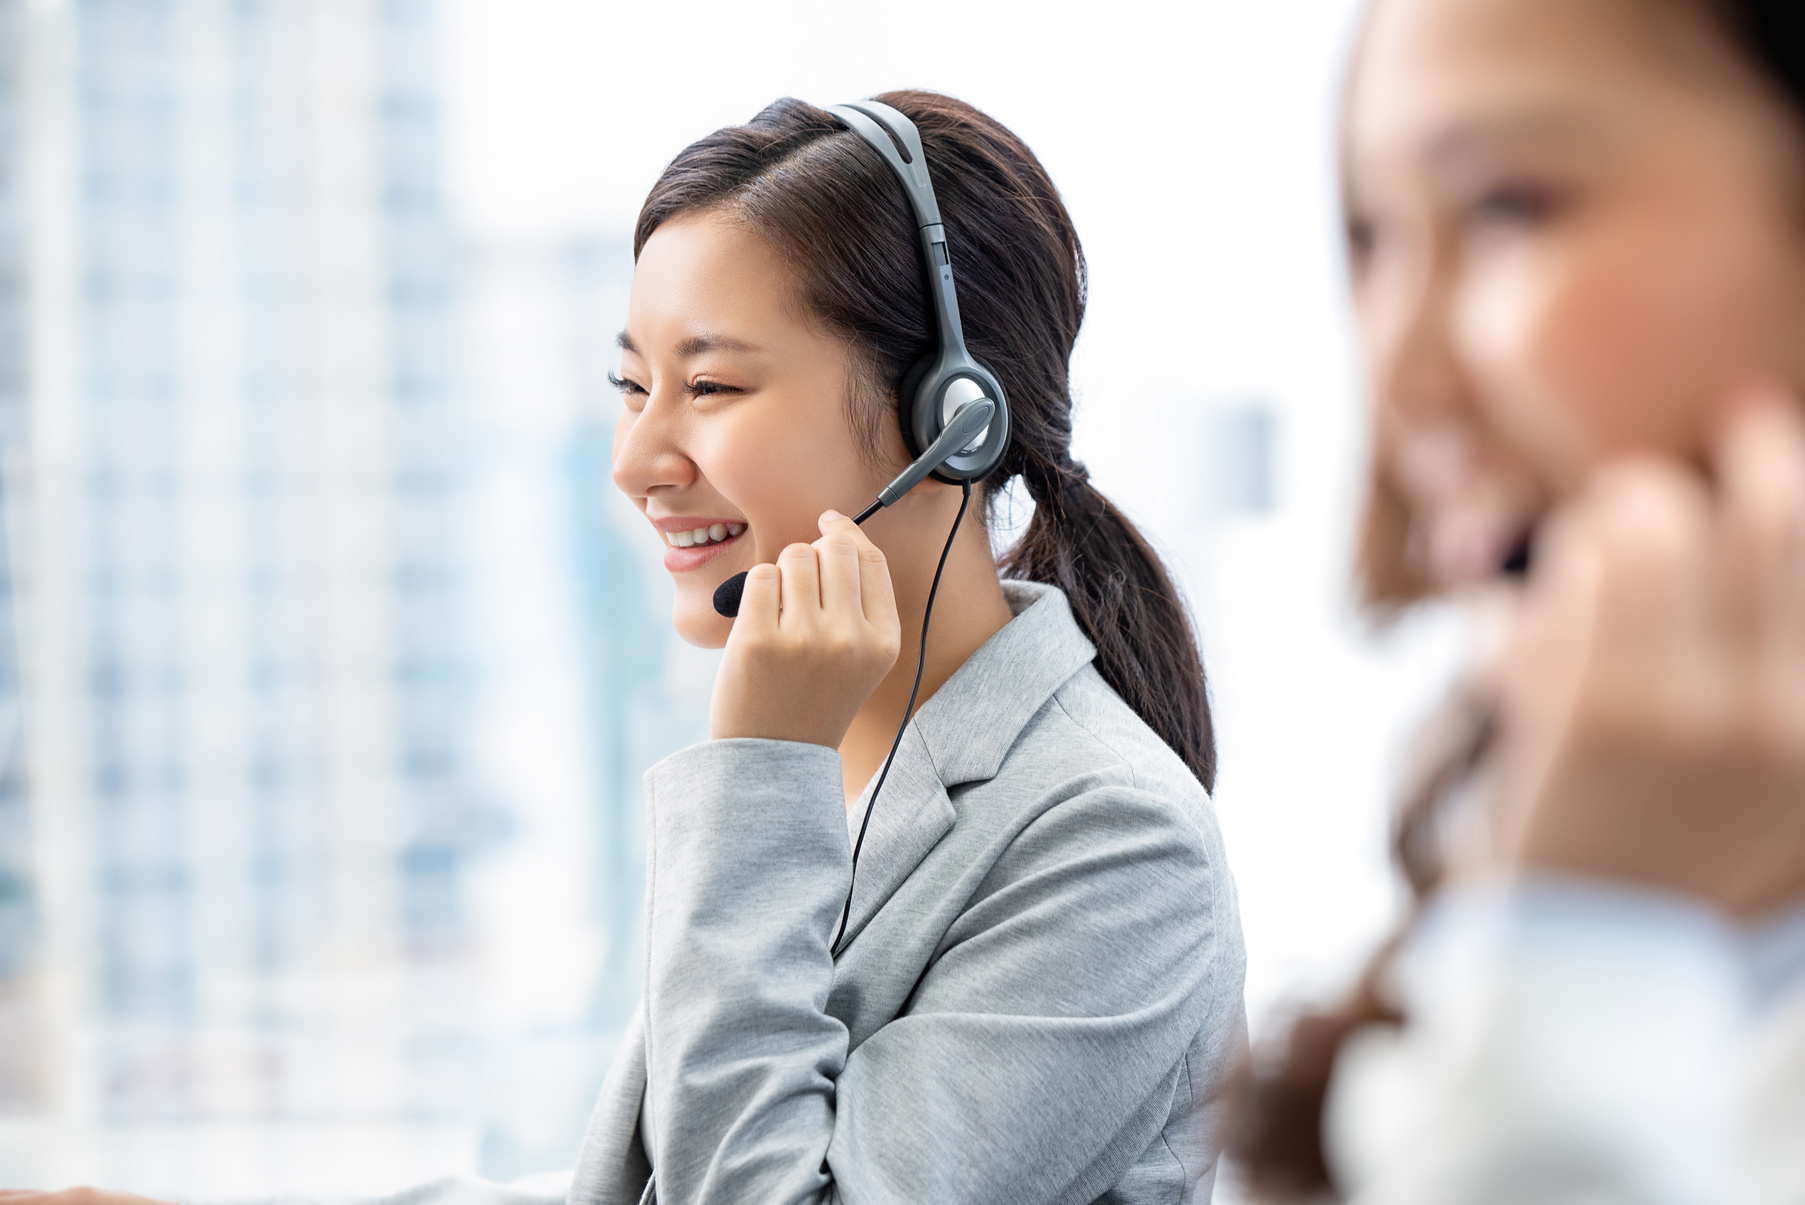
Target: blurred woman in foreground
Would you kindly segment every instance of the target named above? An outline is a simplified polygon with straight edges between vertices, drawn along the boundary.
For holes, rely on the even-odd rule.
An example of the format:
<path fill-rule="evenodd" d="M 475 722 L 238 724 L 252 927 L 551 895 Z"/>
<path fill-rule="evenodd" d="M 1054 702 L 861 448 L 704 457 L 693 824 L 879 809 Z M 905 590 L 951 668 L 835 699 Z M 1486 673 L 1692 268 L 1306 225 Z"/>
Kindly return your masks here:
<path fill-rule="evenodd" d="M 1302 1018 L 1284 1050 L 1254 1062 L 1238 1149 L 1256 1195 L 1282 1201 L 1335 1190 L 1359 1202 L 1805 1201 L 1805 407 L 1805 38 L 1796 0 L 1379 0 L 1370 11 L 1352 76 L 1343 138 L 1353 296 L 1376 394 L 1376 452 L 1361 567 L 1370 602 L 1391 610 L 1432 595 L 1472 595 L 1501 618 L 1494 646 L 1440 726 L 1441 750 L 1402 811 L 1398 853 L 1422 906 L 1338 1013 Z"/>

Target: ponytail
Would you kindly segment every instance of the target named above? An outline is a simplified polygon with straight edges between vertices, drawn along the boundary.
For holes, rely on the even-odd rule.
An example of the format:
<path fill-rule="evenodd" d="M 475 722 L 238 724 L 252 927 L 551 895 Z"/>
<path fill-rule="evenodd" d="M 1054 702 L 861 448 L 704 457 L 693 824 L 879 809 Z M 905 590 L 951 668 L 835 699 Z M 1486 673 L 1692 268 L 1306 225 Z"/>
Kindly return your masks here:
<path fill-rule="evenodd" d="M 1027 530 L 1002 563 L 1007 577 L 1046 583 L 1062 590 L 1078 623 L 1097 650 L 1095 665 L 1103 678 L 1184 761 L 1206 790 L 1213 790 L 1216 772 L 1216 748 L 1204 670 L 1186 607 L 1161 560 L 1126 516 L 1090 483 L 1085 467 L 1070 460 L 1063 446 L 1028 450 L 1019 473 L 1036 506 Z"/>

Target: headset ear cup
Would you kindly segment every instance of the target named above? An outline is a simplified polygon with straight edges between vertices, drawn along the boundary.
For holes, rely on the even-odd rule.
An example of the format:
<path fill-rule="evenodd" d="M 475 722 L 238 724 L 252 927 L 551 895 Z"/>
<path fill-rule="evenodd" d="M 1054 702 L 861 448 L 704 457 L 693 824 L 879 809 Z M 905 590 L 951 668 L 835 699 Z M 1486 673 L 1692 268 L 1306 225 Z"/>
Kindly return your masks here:
<path fill-rule="evenodd" d="M 921 405 L 920 395 L 923 384 L 936 362 L 936 356 L 931 354 L 919 360 L 908 369 L 898 387 L 897 416 L 911 458 L 920 456 L 928 444 L 920 442 L 917 436 L 917 413 Z"/>
<path fill-rule="evenodd" d="M 1004 458 L 1010 438 L 1010 421 L 1007 397 L 996 375 L 975 358 L 968 358 L 965 365 L 949 376 L 946 383 L 939 380 L 928 382 L 937 391 L 950 386 L 953 379 L 960 378 L 975 383 L 996 406 L 996 412 L 982 441 L 972 453 L 953 456 L 931 474 L 934 479 L 951 484 L 979 481 L 994 471 Z"/>

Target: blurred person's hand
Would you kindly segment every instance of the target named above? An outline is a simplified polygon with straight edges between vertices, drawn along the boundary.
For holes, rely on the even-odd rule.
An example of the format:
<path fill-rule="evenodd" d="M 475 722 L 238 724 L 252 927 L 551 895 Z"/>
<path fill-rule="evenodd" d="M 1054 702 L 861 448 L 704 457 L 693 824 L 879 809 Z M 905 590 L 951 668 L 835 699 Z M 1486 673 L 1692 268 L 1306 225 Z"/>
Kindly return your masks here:
<path fill-rule="evenodd" d="M 109 1191 L 91 1187 L 75 1187 L 56 1191 L 18 1190 L 0 1190 L 0 1203 L 7 1205 L 171 1205 L 170 1202 L 129 1193 Z"/>
<path fill-rule="evenodd" d="M 1736 915 L 1750 915 L 1805 894 L 1805 410 L 1785 391 L 1764 386 L 1739 399 L 1714 451 L 1713 481 L 1674 463 L 1623 463 L 1604 471 L 1586 497 L 1557 518 L 1538 548 L 1534 578 L 1500 669 L 1501 708 L 1496 849 L 1507 863 L 1635 882 L 1694 894 Z"/>

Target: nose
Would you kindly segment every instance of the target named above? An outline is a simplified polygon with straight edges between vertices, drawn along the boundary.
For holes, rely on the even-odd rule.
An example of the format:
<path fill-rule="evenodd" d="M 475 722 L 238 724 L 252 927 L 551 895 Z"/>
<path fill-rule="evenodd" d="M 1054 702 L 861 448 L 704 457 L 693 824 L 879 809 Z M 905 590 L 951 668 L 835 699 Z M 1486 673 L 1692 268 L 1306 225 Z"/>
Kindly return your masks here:
<path fill-rule="evenodd" d="M 1459 425 L 1472 416 L 1469 392 L 1453 332 L 1453 279 L 1444 256 L 1425 246 L 1406 263 L 1393 264 L 1386 280 L 1372 282 L 1361 306 L 1367 352 L 1382 428 L 1394 424 L 1415 428 Z"/>
<path fill-rule="evenodd" d="M 680 490 L 694 484 L 700 472 L 684 448 L 683 429 L 678 405 L 654 391 L 637 411 L 624 405 L 617 423 L 613 448 L 612 478 L 617 488 L 632 498 L 644 499 L 665 491 Z"/>

